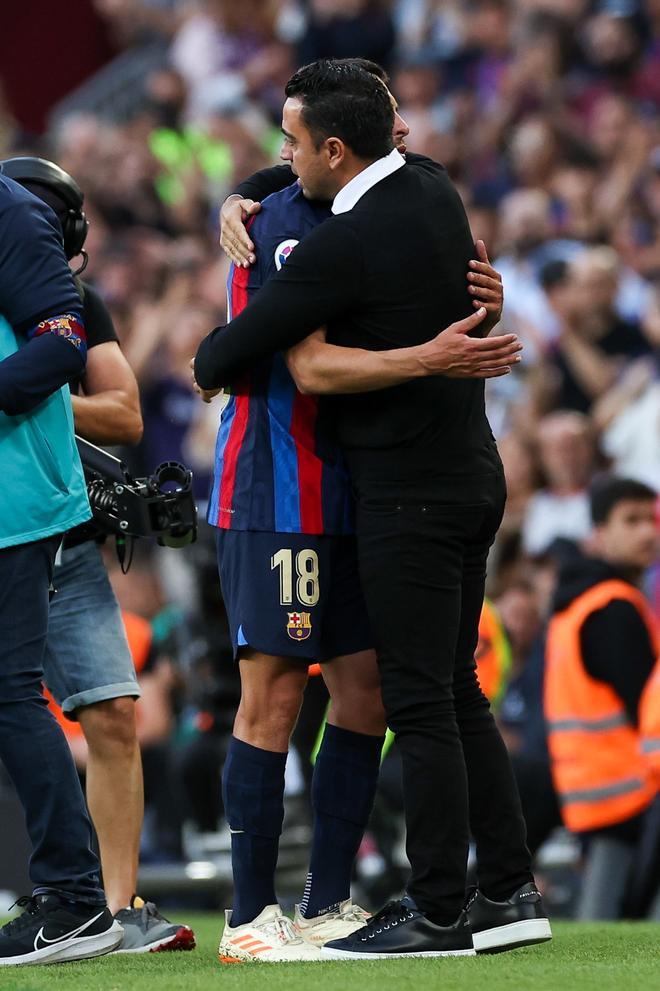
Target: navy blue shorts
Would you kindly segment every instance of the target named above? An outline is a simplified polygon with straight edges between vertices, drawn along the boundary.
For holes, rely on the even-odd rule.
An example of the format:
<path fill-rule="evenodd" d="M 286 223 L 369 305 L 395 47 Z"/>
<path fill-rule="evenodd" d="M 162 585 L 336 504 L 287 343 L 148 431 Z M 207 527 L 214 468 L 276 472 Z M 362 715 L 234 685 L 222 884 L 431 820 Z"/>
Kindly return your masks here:
<path fill-rule="evenodd" d="M 301 534 L 217 529 L 217 543 L 220 580 L 235 656 L 243 646 L 268 655 L 299 658 L 305 661 L 322 661 L 372 648 L 373 642 L 359 580 L 355 536 L 312 536 Z"/>

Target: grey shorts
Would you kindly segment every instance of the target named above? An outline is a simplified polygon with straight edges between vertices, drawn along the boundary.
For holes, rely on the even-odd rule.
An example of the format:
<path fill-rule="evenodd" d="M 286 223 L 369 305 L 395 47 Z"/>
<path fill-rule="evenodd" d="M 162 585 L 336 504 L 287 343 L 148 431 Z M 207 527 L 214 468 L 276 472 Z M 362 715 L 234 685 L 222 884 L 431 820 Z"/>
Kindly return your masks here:
<path fill-rule="evenodd" d="M 53 583 L 56 592 L 50 603 L 47 643 L 44 660 L 44 681 L 66 715 L 75 720 L 75 710 L 93 703 L 126 696 L 139 697 L 140 691 L 118 604 L 110 583 L 98 545 L 89 541 L 61 552 L 61 563 L 55 565 Z"/>

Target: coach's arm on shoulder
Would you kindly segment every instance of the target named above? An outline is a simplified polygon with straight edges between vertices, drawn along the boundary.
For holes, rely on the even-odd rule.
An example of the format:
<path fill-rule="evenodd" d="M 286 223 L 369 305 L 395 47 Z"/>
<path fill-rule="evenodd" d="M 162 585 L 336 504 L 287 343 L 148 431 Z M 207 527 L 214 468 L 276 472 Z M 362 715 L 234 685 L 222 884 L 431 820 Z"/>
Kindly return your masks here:
<path fill-rule="evenodd" d="M 397 385 L 416 378 L 442 374 L 454 378 L 492 378 L 506 375 L 520 359 L 519 354 L 522 348 L 515 335 L 510 334 L 482 339 L 468 336 L 488 315 L 483 306 L 475 314 L 452 324 L 430 341 L 422 345 L 384 351 L 374 351 L 333 345 L 326 342 L 324 330 L 319 330 L 286 352 L 287 366 L 300 392 L 311 394 L 344 394 L 373 391 Z"/>

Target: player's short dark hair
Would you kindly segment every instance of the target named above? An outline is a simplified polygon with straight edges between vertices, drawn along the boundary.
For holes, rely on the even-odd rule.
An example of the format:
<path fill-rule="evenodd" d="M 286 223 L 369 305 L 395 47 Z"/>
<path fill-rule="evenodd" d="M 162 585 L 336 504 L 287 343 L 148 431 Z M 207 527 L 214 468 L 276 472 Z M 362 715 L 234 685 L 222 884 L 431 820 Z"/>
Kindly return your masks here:
<path fill-rule="evenodd" d="M 394 115 L 390 97 L 380 78 L 351 59 L 321 59 L 299 69 L 290 79 L 285 88 L 286 97 L 299 97 L 303 105 L 301 113 L 302 120 L 311 134 L 317 148 L 330 136 L 340 138 L 360 159 L 373 160 L 386 156 L 393 148 L 392 134 Z"/>
<path fill-rule="evenodd" d="M 596 525 L 601 525 L 607 522 L 614 508 L 622 502 L 626 501 L 641 502 L 652 502 L 656 500 L 657 494 L 651 487 L 634 479 L 617 477 L 607 477 L 594 482 L 590 494 L 590 506 L 592 522 Z"/>

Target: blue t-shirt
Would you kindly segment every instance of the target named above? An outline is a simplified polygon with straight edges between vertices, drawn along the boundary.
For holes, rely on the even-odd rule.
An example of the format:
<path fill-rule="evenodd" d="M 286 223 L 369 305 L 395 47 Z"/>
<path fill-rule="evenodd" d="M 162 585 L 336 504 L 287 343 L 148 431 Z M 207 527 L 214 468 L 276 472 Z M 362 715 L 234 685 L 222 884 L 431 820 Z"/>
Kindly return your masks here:
<path fill-rule="evenodd" d="M 0 175 L 0 411 L 0 472 L 4 481 L 0 489 L 0 547 L 15 545 L 62 532 L 88 519 L 90 514 L 81 466 L 75 445 L 69 389 L 63 383 L 84 364 L 84 331 L 81 314 L 82 304 L 64 254 L 59 223 L 51 209 L 17 183 Z"/>
<path fill-rule="evenodd" d="M 0 175 L 0 312 L 16 331 L 25 333 L 40 322 L 42 318 L 70 312 L 80 313 L 82 304 L 64 254 L 59 224 L 54 212 L 41 200 L 12 180 Z"/>

